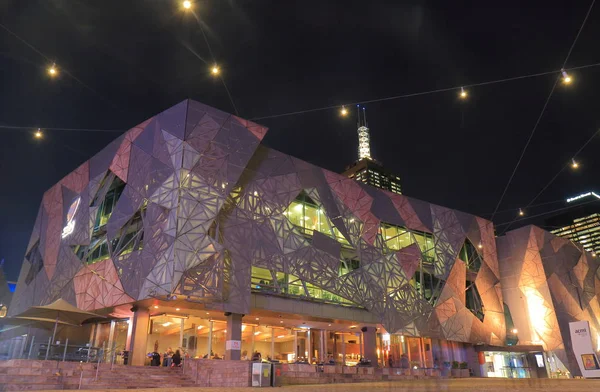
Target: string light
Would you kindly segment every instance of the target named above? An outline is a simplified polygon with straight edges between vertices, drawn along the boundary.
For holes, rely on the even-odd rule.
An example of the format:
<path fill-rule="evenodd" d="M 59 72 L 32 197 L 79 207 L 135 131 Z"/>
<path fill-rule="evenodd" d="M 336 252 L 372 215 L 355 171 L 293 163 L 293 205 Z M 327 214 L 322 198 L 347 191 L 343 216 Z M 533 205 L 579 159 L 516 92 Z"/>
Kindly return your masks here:
<path fill-rule="evenodd" d="M 520 207 L 519 212 L 519 216 L 523 216 L 526 214 L 524 212 Z"/>
<path fill-rule="evenodd" d="M 191 9 L 192 5 L 191 1 L 187 0 L 185 1 L 183 1 L 182 6 L 183 4 L 183 8 L 187 10 L 190 9 Z"/>
<path fill-rule="evenodd" d="M 218 75 L 220 72 L 220 70 L 218 66 L 216 65 L 214 65 L 211 70 L 211 73 L 214 75 Z"/>
<path fill-rule="evenodd" d="M 572 167 L 574 169 L 578 169 L 579 167 L 579 165 L 577 161 L 576 162 L 574 158 L 572 158 L 571 168 Z"/>
<path fill-rule="evenodd" d="M 52 64 L 48 69 L 47 71 L 50 76 L 52 77 L 56 77 L 58 75 L 58 71 L 55 64 Z"/>
<path fill-rule="evenodd" d="M 40 128 L 39 128 L 35 131 L 34 136 L 37 139 L 41 139 L 43 136 L 43 134 Z"/>
<path fill-rule="evenodd" d="M 563 69 L 561 71 L 563 78 L 563 83 L 566 84 L 570 84 L 572 82 L 572 78 L 568 75 L 566 71 Z"/>
<path fill-rule="evenodd" d="M 461 99 L 466 99 L 468 95 L 468 93 L 463 89 L 465 88 L 461 87 L 461 90 L 459 95 Z"/>
<path fill-rule="evenodd" d="M 346 106 L 342 106 L 341 110 L 340 111 L 341 116 L 347 116 L 348 112 L 348 110 L 344 107 Z"/>

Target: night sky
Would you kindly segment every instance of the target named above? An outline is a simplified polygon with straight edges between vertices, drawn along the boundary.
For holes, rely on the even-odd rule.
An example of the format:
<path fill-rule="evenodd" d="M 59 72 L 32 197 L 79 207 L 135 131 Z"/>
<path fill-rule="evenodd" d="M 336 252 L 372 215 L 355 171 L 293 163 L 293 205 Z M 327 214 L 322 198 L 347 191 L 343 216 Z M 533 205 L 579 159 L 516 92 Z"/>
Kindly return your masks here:
<path fill-rule="evenodd" d="M 464 85 L 560 69 L 588 9 L 590 1 L 372 1 L 196 0 L 194 9 L 203 22 L 214 55 L 241 116 L 248 119 L 315 108 Z M 47 59 L 0 28 L 0 125 L 125 130 L 189 97 L 228 112 L 234 111 L 222 83 L 210 75 L 211 56 L 194 16 L 182 12 L 179 0 L 0 0 L 0 22 L 56 63 L 62 74 L 53 81 L 46 75 Z M 372 155 L 401 177 L 405 195 L 490 218 L 558 74 L 543 76 L 471 88 L 466 103 L 457 99 L 457 90 L 365 105 L 372 138 Z M 43 140 L 33 140 L 31 129 L 0 131 L 0 254 L 10 279 L 16 280 L 43 192 L 118 136 L 117 132 L 47 131 Z M 570 72 L 575 81 L 569 86 L 558 85 L 504 200 L 494 222 L 509 222 L 552 178 L 599 127 L 600 66 Z M 271 129 L 264 140 L 266 145 L 339 173 L 357 157 L 356 117 L 341 118 L 335 109 L 257 121 Z M 534 204 L 559 200 L 590 190 L 600 190 L 597 181 L 599 140 L 593 140 L 578 157 L 582 167 L 576 172 L 565 170 Z M 567 63 L 567 68 L 600 62 L 600 4 L 591 14 Z M 526 212 L 532 215 L 563 206 L 552 202 Z M 514 224 L 538 223 L 540 218 Z"/>

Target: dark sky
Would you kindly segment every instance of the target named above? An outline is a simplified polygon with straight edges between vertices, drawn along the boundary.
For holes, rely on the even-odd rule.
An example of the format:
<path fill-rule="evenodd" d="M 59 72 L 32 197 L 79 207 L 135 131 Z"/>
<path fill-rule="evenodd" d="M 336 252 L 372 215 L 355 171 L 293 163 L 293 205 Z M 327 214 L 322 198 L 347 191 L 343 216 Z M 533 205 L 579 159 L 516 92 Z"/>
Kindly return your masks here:
<path fill-rule="evenodd" d="M 242 118 L 250 118 L 449 87 L 560 69 L 591 2 L 587 1 L 359 1 L 205 0 L 195 2 L 195 10 L 204 22 L 210 44 Z M 50 81 L 44 70 L 49 61 L 0 28 L 0 124 L 43 127 L 127 129 L 188 97 L 226 111 L 233 111 L 224 87 L 208 73 L 208 66 L 187 48 L 212 64 L 211 57 L 194 16 L 180 12 L 179 0 L 0 0 L 0 22 L 76 77 L 80 83 L 62 72 L 59 79 Z M 374 157 L 401 176 L 406 195 L 488 217 L 495 207 L 554 82 L 556 74 L 469 89 L 469 101 L 460 103 L 454 91 L 366 105 Z M 43 192 L 115 138 L 117 133 L 49 131 L 43 141 L 33 140 L 30 130 L 0 130 L 0 258 L 5 258 L 9 278 L 16 279 Z M 600 66 L 571 72 L 575 83 L 556 90 L 501 207 L 494 221 L 501 223 L 514 219 L 515 209 L 528 203 L 599 127 Z M 335 109 L 258 121 L 271 129 L 263 142 L 271 147 L 340 173 L 356 156 L 357 140 L 354 118 L 341 119 Z M 576 173 L 565 171 L 535 202 L 554 201 L 589 190 L 600 190 L 597 184 L 599 140 L 592 141 L 579 157 L 583 167 Z M 572 67 L 600 62 L 600 7 L 592 12 L 566 67 Z M 551 204 L 532 210 L 531 215 L 561 206 Z"/>

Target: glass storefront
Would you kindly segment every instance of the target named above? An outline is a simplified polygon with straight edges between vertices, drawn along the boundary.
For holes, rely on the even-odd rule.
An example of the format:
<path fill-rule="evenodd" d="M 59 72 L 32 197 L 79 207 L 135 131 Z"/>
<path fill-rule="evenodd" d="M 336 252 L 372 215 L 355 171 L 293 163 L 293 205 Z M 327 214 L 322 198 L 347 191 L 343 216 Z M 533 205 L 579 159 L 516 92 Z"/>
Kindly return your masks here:
<path fill-rule="evenodd" d="M 517 378 L 531 378 L 531 368 L 526 353 L 496 352 L 485 351 L 484 354 L 485 362 L 484 369 L 486 377 Z"/>

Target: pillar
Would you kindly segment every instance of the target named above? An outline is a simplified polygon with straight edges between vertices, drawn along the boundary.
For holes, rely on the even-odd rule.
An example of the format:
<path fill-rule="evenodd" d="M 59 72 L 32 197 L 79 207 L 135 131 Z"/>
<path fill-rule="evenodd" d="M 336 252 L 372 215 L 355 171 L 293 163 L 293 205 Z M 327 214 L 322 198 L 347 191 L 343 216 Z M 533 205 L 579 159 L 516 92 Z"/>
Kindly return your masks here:
<path fill-rule="evenodd" d="M 270 354 L 269 358 L 272 360 L 274 359 L 275 347 L 275 329 L 273 328 L 271 328 L 271 343 Z"/>
<path fill-rule="evenodd" d="M 182 350 L 184 350 L 181 352 L 182 356 L 186 348 L 184 346 L 183 348 L 184 329 L 185 328 L 184 325 L 185 319 L 182 318 L 180 321 L 180 331 L 179 342 L 178 347 Z"/>
<path fill-rule="evenodd" d="M 242 320 L 243 314 L 233 313 L 228 312 L 224 314 L 227 318 L 226 348 L 226 352 L 225 357 L 226 360 L 241 360 L 241 334 Z"/>
<path fill-rule="evenodd" d="M 299 356 L 298 353 L 299 349 L 298 344 L 298 332 L 296 329 L 294 332 L 294 359 L 295 363 L 297 361 Z"/>
<path fill-rule="evenodd" d="M 130 356 L 132 365 L 138 366 L 142 366 L 145 364 L 146 356 L 146 350 L 148 334 L 148 326 L 150 314 L 148 309 L 136 307 L 135 305 L 132 309 L 133 314 L 132 323 L 131 351 Z"/>
<path fill-rule="evenodd" d="M 378 362 L 377 354 L 377 350 L 376 327 L 363 327 L 361 330 L 363 333 L 364 358 L 371 361 L 372 366 L 376 366 Z"/>
<path fill-rule="evenodd" d="M 212 321 L 209 321 L 209 326 L 208 345 L 208 358 L 211 359 L 213 355 L 212 346 L 213 335 L 214 321 L 210 320 Z"/>
<path fill-rule="evenodd" d="M 249 358 L 253 358 L 254 354 L 256 350 L 255 346 L 256 336 L 256 326 L 253 326 L 252 329 L 252 342 L 251 351 L 249 357 Z"/>
<path fill-rule="evenodd" d="M 346 364 L 346 353 L 345 340 L 345 336 L 342 332 L 341 338 L 342 336 L 342 343 L 341 341 L 342 347 L 342 365 L 345 366 Z"/>

